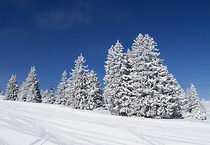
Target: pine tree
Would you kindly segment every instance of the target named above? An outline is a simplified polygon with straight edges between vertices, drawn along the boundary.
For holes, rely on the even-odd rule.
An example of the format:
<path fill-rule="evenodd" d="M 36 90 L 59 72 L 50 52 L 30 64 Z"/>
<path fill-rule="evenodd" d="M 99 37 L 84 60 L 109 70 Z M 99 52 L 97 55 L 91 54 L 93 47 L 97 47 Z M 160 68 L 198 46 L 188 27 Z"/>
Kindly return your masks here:
<path fill-rule="evenodd" d="M 75 69 L 72 69 L 72 73 L 70 73 L 71 77 L 68 80 L 68 84 L 67 93 L 68 99 L 67 104 L 76 109 L 87 109 L 86 107 L 88 94 L 87 89 L 87 84 L 86 82 L 87 78 L 87 74 L 88 70 L 86 70 L 87 66 L 82 65 L 85 63 L 84 56 L 83 58 L 82 54 L 81 54 L 75 62 Z"/>
<path fill-rule="evenodd" d="M 17 75 L 12 75 L 10 79 L 8 85 L 7 83 L 7 88 L 4 100 L 9 100 L 16 101 L 18 99 L 17 96 L 19 91 L 18 86 L 18 82 L 16 76 Z"/>
<path fill-rule="evenodd" d="M 20 101 L 25 102 L 28 94 L 28 89 L 26 85 L 26 81 L 25 83 L 24 81 L 19 89 L 18 97 L 18 101 Z"/>
<path fill-rule="evenodd" d="M 54 93 L 49 93 L 47 89 L 46 91 L 45 91 L 41 93 L 42 99 L 42 103 L 51 104 L 53 104 L 55 101 L 55 97 Z"/>
<path fill-rule="evenodd" d="M 176 91 L 177 97 L 178 95 L 180 109 L 180 113 L 182 117 L 183 118 L 187 117 L 187 111 L 188 113 L 187 106 L 188 105 L 187 102 L 188 104 L 187 100 L 186 95 L 184 91 L 181 87 L 182 86 L 178 85 Z"/>
<path fill-rule="evenodd" d="M 67 105 L 66 104 L 67 100 L 66 99 L 66 95 L 67 81 L 67 74 L 66 70 L 65 70 L 62 75 L 62 77 L 61 81 L 58 86 L 57 93 L 57 98 L 55 104 Z"/>
<path fill-rule="evenodd" d="M 169 74 L 166 66 L 163 65 L 163 61 L 158 57 L 159 55 L 156 42 L 147 34 L 144 36 L 141 34 L 139 34 L 132 45 L 132 49 L 131 56 L 129 60 L 131 67 L 131 71 L 130 73 L 131 79 L 130 83 L 132 87 L 132 96 L 136 97 L 135 109 L 136 115 L 147 117 L 158 118 L 174 118 L 175 116 L 179 116 L 179 107 L 178 100 L 176 94 L 177 81 L 173 77 L 173 75 Z"/>
<path fill-rule="evenodd" d="M 82 57 L 82 53 L 75 62 L 75 67 L 70 74 L 72 76 L 66 81 L 68 82 L 66 90 L 65 89 L 66 95 L 66 105 L 74 108 L 77 109 L 91 110 L 97 108 L 95 107 L 100 107 L 103 105 L 102 90 L 100 82 L 98 81 L 97 74 L 93 71 L 89 72 L 89 71 L 87 68 L 87 66 L 84 66 L 85 60 L 83 56 Z"/>
<path fill-rule="evenodd" d="M 88 95 L 87 100 L 88 100 L 87 104 L 87 108 L 88 110 L 92 110 L 98 107 L 100 107 L 104 105 L 104 102 L 102 94 L 102 88 L 101 84 L 98 79 L 97 74 L 92 70 L 88 73 L 87 74 L 87 89 Z"/>
<path fill-rule="evenodd" d="M 157 94 L 158 94 L 155 90 L 153 93 L 154 95 L 152 96 L 151 84 L 154 84 L 152 75 L 148 74 L 151 73 L 150 70 L 153 71 L 153 67 L 152 63 L 157 64 L 160 62 L 157 62 L 162 60 L 157 60 L 155 63 L 155 58 L 160 54 L 154 51 L 158 51 L 156 47 L 156 43 L 147 35 L 145 35 L 145 37 L 141 34 L 139 34 L 134 41 L 134 42 L 132 46 L 132 50 L 130 54 L 129 61 L 131 68 L 130 74 L 131 80 L 130 80 L 132 95 L 135 99 L 134 106 L 135 110 L 134 114 L 138 115 L 139 116 L 150 117 L 154 117 L 156 113 L 154 111 L 152 115 L 150 110 L 154 110 L 156 105 L 154 104 L 153 106 L 154 98 L 154 97 L 158 97 Z"/>
<path fill-rule="evenodd" d="M 24 81 L 23 83 L 20 90 L 19 97 L 20 101 L 24 101 L 28 102 L 39 103 L 41 102 L 41 93 L 40 95 L 38 80 L 36 78 L 37 74 L 36 76 L 36 71 L 35 66 L 32 66 L 27 78 L 26 79 L 25 83 Z"/>
<path fill-rule="evenodd" d="M 111 46 L 111 47 L 108 51 L 107 61 L 104 63 L 106 63 L 105 67 L 106 73 L 104 80 L 106 85 L 105 87 L 104 96 L 107 100 L 108 106 L 109 111 L 113 114 L 118 115 L 123 115 L 130 116 L 132 113 L 132 98 L 130 97 L 129 80 L 129 66 L 128 59 L 127 55 L 123 53 L 123 47 L 119 41 L 117 41 L 115 45 L 116 46 Z"/>
<path fill-rule="evenodd" d="M 87 109 L 86 107 L 88 94 L 87 89 L 87 74 L 88 70 L 86 70 L 87 66 L 82 65 L 85 63 L 84 56 L 83 58 L 82 54 L 81 54 L 75 62 L 75 69 L 72 69 L 72 73 L 70 73 L 71 77 L 68 80 L 68 86 L 66 92 L 67 90 L 67 104 L 65 105 L 68 105 L 76 109 Z"/>
<path fill-rule="evenodd" d="M 199 97 L 197 97 L 198 95 L 196 89 L 192 83 L 190 89 L 187 90 L 187 94 L 188 108 L 189 115 L 187 116 L 201 120 L 206 120 L 206 118 L 207 120 L 206 111 L 203 104 L 199 101 Z"/>

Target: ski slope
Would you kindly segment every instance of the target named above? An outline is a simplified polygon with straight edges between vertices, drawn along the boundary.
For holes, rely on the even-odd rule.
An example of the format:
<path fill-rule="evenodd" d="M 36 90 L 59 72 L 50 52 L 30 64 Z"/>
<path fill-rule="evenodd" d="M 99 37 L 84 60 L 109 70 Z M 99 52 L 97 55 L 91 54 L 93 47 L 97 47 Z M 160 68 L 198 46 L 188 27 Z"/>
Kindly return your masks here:
<path fill-rule="evenodd" d="M 110 115 L 106 110 L 85 111 L 72 109 L 68 107 L 64 106 L 45 104 L 41 104 L 18 102 L 6 101 L 0 100 L 0 145 L 75 145 L 92 145 L 96 144 L 124 145 L 162 145 L 175 144 L 173 145 L 181 144 L 183 145 L 188 144 L 192 145 L 193 144 L 205 145 L 210 144 L 210 121 L 202 121 L 191 119 L 164 120 L 140 118 L 138 117 L 123 117 Z M 210 102 L 205 101 L 208 111 L 208 119 L 210 116 Z"/>

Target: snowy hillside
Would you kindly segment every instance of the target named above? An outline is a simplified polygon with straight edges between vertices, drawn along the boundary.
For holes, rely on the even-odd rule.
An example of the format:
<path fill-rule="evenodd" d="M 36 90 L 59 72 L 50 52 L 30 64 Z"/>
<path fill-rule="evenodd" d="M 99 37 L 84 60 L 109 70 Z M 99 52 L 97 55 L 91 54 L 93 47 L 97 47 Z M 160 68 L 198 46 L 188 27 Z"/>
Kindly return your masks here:
<path fill-rule="evenodd" d="M 3 145 L 52 145 L 60 145 L 79 144 L 83 145 L 102 144 L 137 144 L 135 145 L 144 144 L 197 144 L 210 144 L 210 124 L 209 120 L 210 114 L 210 102 L 204 102 L 208 111 L 208 121 L 202 121 L 191 119 L 187 119 L 183 120 L 179 119 L 175 120 L 168 120 L 148 119 L 136 117 L 122 117 L 110 115 L 107 111 L 103 110 L 87 111 L 76 110 L 64 106 L 29 103 L 6 101 L 0 100 L 0 144 Z"/>

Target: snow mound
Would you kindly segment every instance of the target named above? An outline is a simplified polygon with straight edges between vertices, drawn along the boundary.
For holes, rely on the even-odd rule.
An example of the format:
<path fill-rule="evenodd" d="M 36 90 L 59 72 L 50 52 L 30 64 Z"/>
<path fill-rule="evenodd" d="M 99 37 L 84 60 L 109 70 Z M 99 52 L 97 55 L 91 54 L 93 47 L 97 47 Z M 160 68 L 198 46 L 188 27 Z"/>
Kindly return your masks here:
<path fill-rule="evenodd" d="M 92 111 L 78 110 L 63 106 L 48 104 L 42 104 L 6 101 L 0 100 L 0 144 L 5 145 L 14 145 L 18 144 L 25 145 L 31 144 L 36 145 L 62 145 L 77 144 L 81 145 L 108 144 L 128 144 L 137 145 L 142 144 L 146 145 L 155 144 L 205 144 L 209 144 L 210 140 L 209 136 L 210 132 L 210 124 L 209 120 L 205 121 L 201 121 L 193 119 L 188 119 L 184 120 L 180 119 L 168 120 L 148 119 L 137 117 L 123 117 L 110 115 L 107 110 L 103 109 L 103 108 Z M 210 108 L 210 102 L 205 103 L 209 106 L 205 108 Z"/>

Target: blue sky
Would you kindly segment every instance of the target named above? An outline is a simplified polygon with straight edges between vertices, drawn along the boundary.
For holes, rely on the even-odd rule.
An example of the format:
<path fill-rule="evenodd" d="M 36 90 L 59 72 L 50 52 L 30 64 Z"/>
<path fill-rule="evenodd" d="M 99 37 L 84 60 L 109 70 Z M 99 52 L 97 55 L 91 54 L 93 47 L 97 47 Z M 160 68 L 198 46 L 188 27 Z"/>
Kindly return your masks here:
<path fill-rule="evenodd" d="M 74 66 L 75 59 L 82 53 L 90 69 L 96 71 L 101 82 L 105 74 L 104 67 L 108 49 L 119 39 L 119 40 L 126 50 L 131 47 L 133 40 L 139 33 L 148 34 L 155 39 L 161 54 L 160 58 L 164 59 L 164 64 L 168 66 L 169 72 L 173 74 L 185 91 L 193 83 L 197 89 L 200 98 L 210 100 L 210 45 L 210 1 L 198 0 L 200 1 L 188 0 L 148 0 L 77 0 L 14 0 L 6 1 L 0 0 L 0 88 L 5 92 L 6 86 L 12 74 L 16 74 L 20 86 L 26 78 L 31 66 L 35 65 L 40 85 L 40 89 L 49 89 L 52 84 L 56 85 L 60 82 L 61 76 L 65 69 L 69 73 Z"/>

